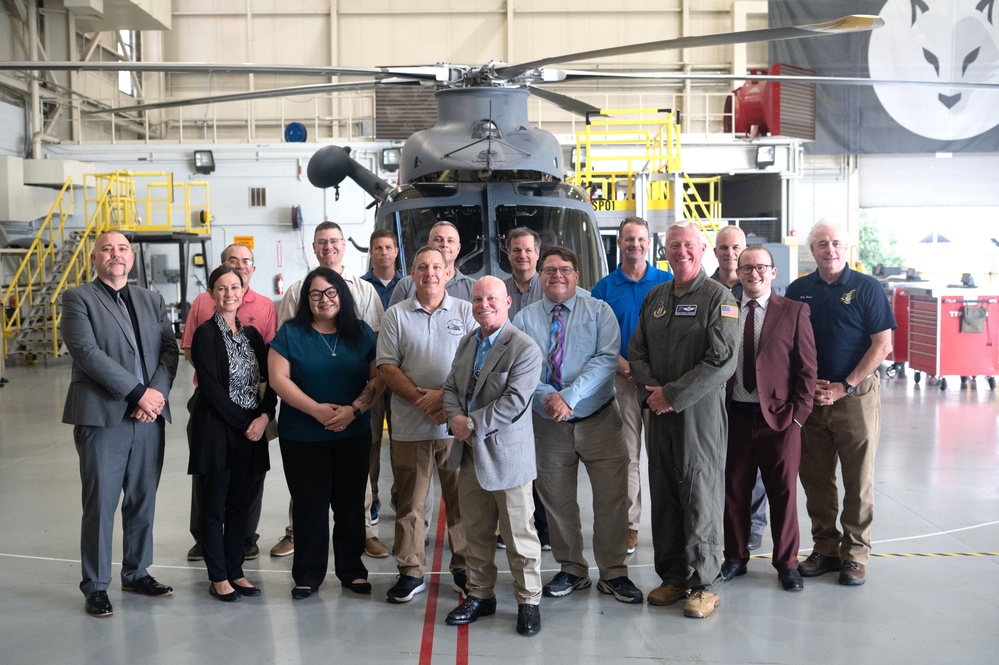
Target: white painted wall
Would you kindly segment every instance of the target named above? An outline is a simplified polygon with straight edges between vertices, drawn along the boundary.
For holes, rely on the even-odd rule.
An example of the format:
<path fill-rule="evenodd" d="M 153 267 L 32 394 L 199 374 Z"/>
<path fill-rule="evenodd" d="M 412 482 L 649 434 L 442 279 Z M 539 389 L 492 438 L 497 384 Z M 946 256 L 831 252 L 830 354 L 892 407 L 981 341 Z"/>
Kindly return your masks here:
<path fill-rule="evenodd" d="M 0 155 L 17 156 L 24 157 L 26 148 L 26 136 L 25 109 L 5 102 L 0 102 Z"/>
<path fill-rule="evenodd" d="M 318 265 L 311 248 L 313 229 L 327 216 L 342 226 L 346 236 L 366 248 L 373 225 L 373 211 L 365 208 L 373 200 L 350 180 L 341 184 L 339 202 L 332 189 L 324 191 L 313 187 L 304 174 L 308 161 L 319 146 L 306 144 L 249 145 L 159 146 L 152 149 L 146 146 L 53 146 L 47 152 L 47 157 L 94 161 L 101 173 L 119 170 L 173 172 L 175 181 L 208 181 L 213 217 L 209 268 L 218 265 L 221 252 L 236 236 L 253 236 L 257 269 L 252 284 L 255 291 L 275 298 L 274 279 L 277 274 L 283 275 L 286 287 Z M 212 149 L 217 171 L 207 176 L 194 173 L 193 149 Z M 371 143 L 354 147 L 353 157 L 368 167 L 374 166 L 382 144 Z M 349 246 L 344 264 L 359 274 L 366 271 L 366 255 Z M 250 187 L 266 187 L 268 205 L 264 208 L 250 208 L 249 191 Z M 175 246 L 161 245 L 150 251 L 166 254 L 168 269 L 178 269 L 179 260 Z M 294 204 L 302 206 L 304 234 L 291 227 L 291 208 Z M 176 286 L 158 285 L 168 303 L 177 301 Z M 203 289 L 193 276 L 198 272 L 193 268 L 189 284 L 189 300 Z M 83 223 L 83 197 L 79 196 L 77 220 Z M 381 174 L 388 181 L 390 174 Z"/>

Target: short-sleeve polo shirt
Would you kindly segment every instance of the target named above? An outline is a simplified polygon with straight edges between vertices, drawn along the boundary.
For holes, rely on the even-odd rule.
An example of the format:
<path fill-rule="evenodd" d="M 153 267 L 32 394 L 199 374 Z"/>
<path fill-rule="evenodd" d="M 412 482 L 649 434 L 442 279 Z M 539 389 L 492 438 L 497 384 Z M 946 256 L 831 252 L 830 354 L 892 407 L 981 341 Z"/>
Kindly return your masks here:
<path fill-rule="evenodd" d="M 884 288 L 875 278 L 855 271 L 846 266 L 837 280 L 829 285 L 820 276 L 817 270 L 792 282 L 786 292 L 786 297 L 809 305 L 817 352 L 818 378 L 834 382 L 841 382 L 850 374 L 871 347 L 871 335 L 898 327 Z"/>

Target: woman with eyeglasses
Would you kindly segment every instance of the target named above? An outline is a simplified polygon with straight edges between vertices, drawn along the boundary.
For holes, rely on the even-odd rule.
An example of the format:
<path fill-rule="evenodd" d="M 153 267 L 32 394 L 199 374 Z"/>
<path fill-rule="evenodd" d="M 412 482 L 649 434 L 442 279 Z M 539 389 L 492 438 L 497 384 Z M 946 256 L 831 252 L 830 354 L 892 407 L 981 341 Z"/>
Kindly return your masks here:
<path fill-rule="evenodd" d="M 269 470 L 268 448 L 264 430 L 275 414 L 276 396 L 269 387 L 260 395 L 260 380 L 267 381 L 267 350 L 261 334 L 252 326 L 243 326 L 236 315 L 246 290 L 242 277 L 236 268 L 223 264 L 209 275 L 208 291 L 215 305 L 214 315 L 195 330 L 191 347 L 192 361 L 197 374 L 199 391 L 189 421 L 190 459 L 188 473 L 196 476 L 202 488 L 201 527 L 201 544 L 210 580 L 209 593 L 223 602 L 239 601 L 243 597 L 259 596 L 261 591 L 245 578 L 242 568 L 247 521 L 254 479 Z"/>
<path fill-rule="evenodd" d="M 369 326 L 357 317 L 354 300 L 344 280 L 334 270 L 320 267 L 309 273 L 302 283 L 298 308 L 293 318 L 279 329 L 269 352 L 269 374 L 272 387 L 282 399 L 278 430 L 285 474 L 293 502 L 295 543 L 292 598 L 301 601 L 317 591 L 327 571 L 330 538 L 327 514 L 331 507 L 334 515 L 333 540 L 335 572 L 343 587 L 361 595 L 372 592 L 361 557 L 365 543 L 364 502 L 371 440 L 368 410 L 384 387 L 375 367 L 376 336 Z"/>

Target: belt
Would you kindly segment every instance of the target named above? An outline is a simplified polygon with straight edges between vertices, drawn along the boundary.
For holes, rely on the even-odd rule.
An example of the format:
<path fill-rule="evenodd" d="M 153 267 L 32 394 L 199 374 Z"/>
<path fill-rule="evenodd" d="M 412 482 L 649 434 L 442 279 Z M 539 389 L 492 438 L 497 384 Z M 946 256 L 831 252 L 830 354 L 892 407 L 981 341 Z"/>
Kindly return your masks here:
<path fill-rule="evenodd" d="M 733 411 L 748 412 L 748 413 L 761 414 L 762 410 L 761 406 L 759 402 L 750 402 L 732 401 L 731 406 Z"/>
<path fill-rule="evenodd" d="M 601 406 L 595 411 L 587 416 L 569 419 L 564 422 L 571 423 L 576 423 L 584 421 L 595 416 L 599 414 L 611 406 L 615 401 L 613 397 Z"/>

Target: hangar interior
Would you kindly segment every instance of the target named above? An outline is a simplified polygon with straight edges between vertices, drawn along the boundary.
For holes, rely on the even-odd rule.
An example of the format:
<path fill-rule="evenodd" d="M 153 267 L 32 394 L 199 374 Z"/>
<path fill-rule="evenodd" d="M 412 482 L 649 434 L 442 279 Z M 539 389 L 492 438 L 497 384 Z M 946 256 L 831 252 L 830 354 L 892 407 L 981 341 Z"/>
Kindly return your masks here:
<path fill-rule="evenodd" d="M 793 598 L 778 591 L 766 559 L 753 560 L 750 575 L 725 589 L 717 617 L 694 623 L 649 607 L 623 607 L 593 592 L 542 604 L 546 630 L 534 641 L 515 641 L 508 608 L 456 635 L 442 622 L 453 601 L 443 578 L 438 601 L 388 608 L 378 593 L 394 576 L 393 560 L 369 561 L 377 593 L 365 601 L 325 590 L 309 609 L 289 603 L 290 561 L 262 556 L 254 570 L 266 600 L 223 613 L 203 590 L 204 567 L 186 562 L 188 502 L 184 414 L 168 427 L 168 453 L 158 497 L 156 575 L 179 589 L 167 602 L 113 597 L 121 611 L 111 627 L 89 625 L 76 592 L 79 499 L 70 428 L 58 423 L 71 367 L 63 349 L 20 350 L 7 328 L 0 363 L 0 513 L 9 540 L 1 547 L 5 649 L 16 663 L 121 660 L 152 663 L 235 657 L 244 662 L 313 662 L 330 653 L 353 662 L 618 662 L 638 657 L 660 662 L 989 662 L 999 633 L 996 546 L 999 535 L 999 421 L 994 392 L 952 377 L 943 391 L 930 375 L 920 386 L 903 366 L 883 387 L 884 415 L 877 474 L 876 560 L 871 581 L 857 592 L 818 582 Z M 310 158 L 325 145 L 349 146 L 354 160 L 390 185 L 399 184 L 399 167 L 389 159 L 413 132 L 433 126 L 437 109 L 430 86 L 316 92 L 138 111 L 112 111 L 125 106 L 291 86 L 355 83 L 361 76 L 197 70 L 0 71 L 0 291 L 8 295 L 34 239 L 53 240 L 52 212 L 67 234 L 84 229 L 98 205 L 100 174 L 135 174 L 136 191 L 114 216 L 158 228 L 134 237 L 144 282 L 162 294 L 178 327 L 223 247 L 240 240 L 254 247 L 254 290 L 278 301 L 279 283 L 290 284 L 312 269 L 311 230 L 325 218 L 338 222 L 349 241 L 345 264 L 358 275 L 367 269 L 366 249 L 378 212 L 371 194 L 349 179 L 337 188 L 318 189 L 306 177 Z M 779 133 L 756 120 L 736 119 L 734 91 L 747 81 L 710 78 L 767 72 L 776 61 L 824 73 L 836 56 L 822 50 L 817 61 L 765 42 L 586 58 L 565 67 L 608 72 L 624 69 L 691 76 L 629 82 L 598 77 L 562 82 L 557 91 L 617 117 L 632 112 L 637 133 L 657 134 L 666 108 L 678 124 L 679 173 L 717 185 L 715 225 L 737 224 L 757 240 L 787 248 L 787 278 L 814 269 L 804 237 L 816 220 L 829 219 L 894 251 L 877 253 L 873 262 L 914 269 L 932 286 L 958 283 L 967 272 L 984 295 L 999 287 L 997 81 L 998 18 L 955 0 L 926 2 L 816 2 L 802 23 L 853 13 L 879 13 L 893 30 L 927 4 L 942 41 L 919 52 L 915 77 L 932 77 L 929 54 L 973 81 L 992 82 L 990 89 L 932 90 L 909 105 L 926 111 L 915 119 L 865 111 L 875 93 L 839 93 L 839 86 L 813 85 L 811 127 Z M 617 3 L 519 0 L 285 0 L 0 0 L 0 62 L 179 62 L 357 68 L 516 63 L 627 44 L 783 26 L 796 3 L 785 0 L 621 0 Z M 527 121 L 557 138 L 567 180 L 580 175 L 579 138 L 589 120 L 533 95 L 526 105 Z M 262 544 L 281 534 L 288 492 L 280 470 L 271 470 L 261 525 Z M 630 563 L 634 582 L 647 591 L 657 584 L 647 528 Z M 634 198 L 597 217 L 609 268 L 617 259 L 612 237 Z M 986 58 L 965 57 L 958 27 L 974 19 Z M 183 363 L 170 401 L 183 406 L 191 392 L 191 368 Z M 591 147 L 588 157 L 625 150 L 632 161 L 647 148 Z M 873 59 L 856 75 L 891 78 Z M 705 186 L 676 180 L 681 199 Z M 381 539 L 391 541 L 393 514 L 385 511 Z M 428 559 L 441 552 L 442 534 L 432 532 Z M 4 302 L 6 325 L 15 306 L 28 308 L 12 295 Z M 808 519 L 800 506 L 802 548 L 808 545 Z M 855 243 L 850 262 L 871 261 Z M 872 132 L 898 140 L 874 146 Z M 545 577 L 558 566 L 546 553 Z M 582 475 L 580 504 L 590 491 Z M 952 115 L 937 117 L 942 100 Z"/>

